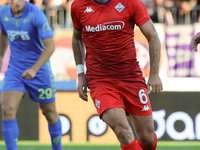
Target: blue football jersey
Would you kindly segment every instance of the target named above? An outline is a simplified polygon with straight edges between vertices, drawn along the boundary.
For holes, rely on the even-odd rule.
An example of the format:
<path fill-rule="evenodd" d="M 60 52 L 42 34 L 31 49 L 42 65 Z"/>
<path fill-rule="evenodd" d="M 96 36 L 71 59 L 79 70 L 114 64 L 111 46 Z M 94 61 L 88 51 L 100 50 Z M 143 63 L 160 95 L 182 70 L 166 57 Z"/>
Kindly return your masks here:
<path fill-rule="evenodd" d="M 32 67 L 36 62 L 39 58 L 44 49 L 44 45 L 42 42 L 42 40 L 53 37 L 53 33 L 51 28 L 45 15 L 38 7 L 28 2 L 27 1 L 24 9 L 22 13 L 19 17 L 15 17 L 12 12 L 11 10 L 11 6 L 8 4 L 0 8 L 0 28 L 1 32 L 3 32 L 7 34 L 11 51 L 11 53 L 9 63 L 9 68 L 13 69 L 18 73 L 22 74 L 25 70 Z M 36 75 L 40 75 L 50 73 L 51 71 L 50 64 L 49 60 L 37 73 Z"/>

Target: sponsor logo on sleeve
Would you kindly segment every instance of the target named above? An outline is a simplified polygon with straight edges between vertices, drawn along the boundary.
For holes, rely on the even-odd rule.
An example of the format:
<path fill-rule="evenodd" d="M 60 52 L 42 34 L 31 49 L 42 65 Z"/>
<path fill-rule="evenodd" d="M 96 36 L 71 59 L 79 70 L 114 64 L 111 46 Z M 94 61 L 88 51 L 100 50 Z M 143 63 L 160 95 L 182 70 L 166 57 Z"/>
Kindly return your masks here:
<path fill-rule="evenodd" d="M 51 30 L 51 28 L 48 23 L 45 23 L 43 26 L 43 32 L 47 32 L 47 31 Z"/>

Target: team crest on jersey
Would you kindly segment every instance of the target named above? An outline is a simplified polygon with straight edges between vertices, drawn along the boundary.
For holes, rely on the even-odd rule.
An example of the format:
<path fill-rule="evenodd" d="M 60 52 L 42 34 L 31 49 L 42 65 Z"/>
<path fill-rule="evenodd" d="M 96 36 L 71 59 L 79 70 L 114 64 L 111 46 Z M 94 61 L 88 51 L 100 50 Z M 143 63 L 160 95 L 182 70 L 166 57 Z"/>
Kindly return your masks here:
<path fill-rule="evenodd" d="M 125 7 L 126 6 L 124 6 L 120 3 L 118 3 L 115 7 L 117 11 L 121 12 Z"/>
<path fill-rule="evenodd" d="M 97 100 L 95 102 L 96 107 L 99 108 L 100 108 L 100 105 L 101 101 Z"/>

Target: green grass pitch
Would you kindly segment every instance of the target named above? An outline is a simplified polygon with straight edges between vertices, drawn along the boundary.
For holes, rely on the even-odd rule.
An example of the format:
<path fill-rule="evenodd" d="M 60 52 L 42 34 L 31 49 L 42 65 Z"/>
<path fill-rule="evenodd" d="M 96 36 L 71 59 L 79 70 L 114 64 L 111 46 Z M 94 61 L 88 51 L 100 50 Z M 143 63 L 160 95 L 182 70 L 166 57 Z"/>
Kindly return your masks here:
<path fill-rule="evenodd" d="M 158 141 L 158 145 L 157 149 L 160 150 L 200 150 L 200 141 Z M 64 143 L 63 146 L 63 150 L 121 150 L 119 146 L 119 144 L 94 144 L 88 143 L 82 144 L 68 143 Z M 43 144 L 36 141 L 18 141 L 18 150 L 51 150 L 51 145 L 49 144 Z M 5 145 L 3 141 L 0 141 L 0 150 L 6 150 Z"/>

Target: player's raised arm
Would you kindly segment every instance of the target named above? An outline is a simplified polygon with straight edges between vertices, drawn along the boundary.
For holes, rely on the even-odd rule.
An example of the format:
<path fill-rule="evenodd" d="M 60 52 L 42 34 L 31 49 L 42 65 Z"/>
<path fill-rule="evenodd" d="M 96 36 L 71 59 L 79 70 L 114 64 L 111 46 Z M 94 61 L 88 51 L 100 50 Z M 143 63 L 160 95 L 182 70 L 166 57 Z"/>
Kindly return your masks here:
<path fill-rule="evenodd" d="M 85 54 L 84 43 L 82 37 L 82 31 L 79 31 L 74 28 L 73 30 L 72 45 L 74 57 L 77 68 L 78 80 L 78 84 L 77 88 L 79 95 L 79 97 L 85 101 L 88 101 L 87 94 L 87 83 L 84 73 L 84 64 Z"/>
<path fill-rule="evenodd" d="M 150 87 L 152 88 L 151 92 L 156 93 L 162 92 L 160 91 L 163 90 L 162 83 L 159 77 L 159 70 L 160 52 L 160 41 L 157 33 L 153 24 L 151 20 L 150 20 L 146 22 L 146 23 L 139 27 L 142 32 L 147 39 L 149 44 L 149 48 L 150 62 L 150 76 L 147 85 L 148 91 L 150 91 Z"/>
<path fill-rule="evenodd" d="M 197 52 L 198 51 L 197 47 L 200 42 L 200 32 L 196 34 L 191 40 L 191 45 L 193 50 Z"/>
<path fill-rule="evenodd" d="M 0 31 L 0 67 L 1 69 L 4 54 L 8 46 L 8 41 L 7 34 L 3 32 Z"/>

